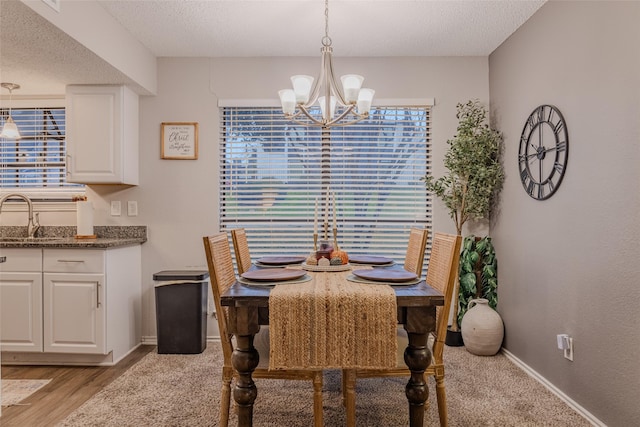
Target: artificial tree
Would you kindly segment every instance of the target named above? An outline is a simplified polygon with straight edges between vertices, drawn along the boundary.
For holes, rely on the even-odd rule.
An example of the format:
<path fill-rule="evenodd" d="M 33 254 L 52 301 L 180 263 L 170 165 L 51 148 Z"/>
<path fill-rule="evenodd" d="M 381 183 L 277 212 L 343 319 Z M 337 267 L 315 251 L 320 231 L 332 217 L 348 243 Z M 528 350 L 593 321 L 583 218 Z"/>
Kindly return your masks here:
<path fill-rule="evenodd" d="M 457 234 L 462 236 L 463 225 L 470 220 L 489 219 L 497 201 L 497 197 L 502 187 L 504 179 L 504 172 L 502 164 L 502 148 L 503 138 L 500 132 L 490 127 L 487 121 L 487 109 L 477 100 L 469 100 L 469 102 L 457 104 L 457 114 L 458 124 L 456 136 L 446 142 L 449 146 L 444 161 L 444 165 L 448 172 L 439 179 L 429 175 L 422 178 L 428 191 L 432 191 L 443 201 L 455 223 Z M 453 305 L 454 309 L 453 324 L 450 330 L 455 333 L 459 332 L 458 313 L 458 280 L 456 280 Z"/>

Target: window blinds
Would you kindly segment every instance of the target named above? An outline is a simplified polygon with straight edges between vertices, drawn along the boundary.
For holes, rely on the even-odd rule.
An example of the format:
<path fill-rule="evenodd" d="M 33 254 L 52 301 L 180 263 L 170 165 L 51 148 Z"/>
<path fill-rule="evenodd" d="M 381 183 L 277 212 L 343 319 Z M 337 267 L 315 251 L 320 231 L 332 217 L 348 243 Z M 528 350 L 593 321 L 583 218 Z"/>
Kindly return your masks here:
<path fill-rule="evenodd" d="M 241 227 L 246 228 L 252 259 L 269 254 L 307 255 L 313 248 L 314 209 L 318 200 L 318 238 L 323 238 L 327 204 L 332 205 L 333 194 L 336 202 L 336 222 L 339 247 L 352 254 L 382 255 L 390 257 L 399 263 L 404 262 L 410 226 L 431 228 L 431 201 L 420 178 L 430 172 L 430 109 L 426 107 L 394 107 L 373 108 L 370 119 L 350 126 L 327 129 L 299 126 L 283 119 L 280 108 L 221 107 L 220 200 L 220 223 L 223 231 Z M 332 239 L 333 211 L 331 206 L 328 213 L 328 238 Z M 327 199 L 327 187 L 332 196 Z"/>
<path fill-rule="evenodd" d="M 13 108 L 11 114 L 23 138 L 17 140 L 0 138 L 0 189 L 5 190 L 14 189 L 18 191 L 37 188 L 58 189 L 65 187 L 83 187 L 82 185 L 66 183 L 65 108 L 39 108 L 17 109 Z M 2 110 L 2 125 L 8 116 L 8 110 Z"/>

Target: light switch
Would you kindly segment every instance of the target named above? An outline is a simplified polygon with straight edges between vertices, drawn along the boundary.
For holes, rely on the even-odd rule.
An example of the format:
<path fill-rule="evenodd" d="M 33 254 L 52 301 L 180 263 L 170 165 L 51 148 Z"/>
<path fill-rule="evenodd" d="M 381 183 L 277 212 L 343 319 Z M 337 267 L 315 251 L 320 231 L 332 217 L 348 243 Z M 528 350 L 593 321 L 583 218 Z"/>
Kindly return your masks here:
<path fill-rule="evenodd" d="M 121 202 L 119 201 L 111 201 L 110 209 L 111 213 L 111 216 L 120 216 L 121 214 Z"/>
<path fill-rule="evenodd" d="M 128 201 L 127 204 L 127 212 L 128 216 L 137 216 L 138 214 L 138 208 L 137 201 Z"/>

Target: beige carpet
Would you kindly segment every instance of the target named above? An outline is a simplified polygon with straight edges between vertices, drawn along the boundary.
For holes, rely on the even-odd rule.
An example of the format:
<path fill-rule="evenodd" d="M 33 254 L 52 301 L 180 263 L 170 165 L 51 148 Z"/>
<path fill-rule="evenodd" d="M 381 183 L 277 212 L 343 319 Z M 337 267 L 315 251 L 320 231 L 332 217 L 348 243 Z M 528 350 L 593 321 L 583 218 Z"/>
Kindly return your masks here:
<path fill-rule="evenodd" d="M 24 380 L 17 380 L 3 379 L 2 381 L 1 394 L 2 406 L 10 406 L 19 404 L 23 400 L 50 382 L 52 379 Z"/>
<path fill-rule="evenodd" d="M 222 357 L 218 343 L 209 343 L 204 353 L 197 355 L 158 355 L 153 351 L 64 420 L 59 426 L 217 426 L 220 391 L 220 368 Z M 588 422 L 541 385 L 518 368 L 502 354 L 492 357 L 472 356 L 464 348 L 445 347 L 449 420 L 450 426 L 543 426 L 566 427 L 589 426 Z M 254 410 L 254 426 L 305 427 L 312 425 L 312 386 L 308 381 L 257 380 L 258 396 Z M 393 427 L 408 425 L 408 411 L 404 390 L 406 379 L 361 379 L 357 385 L 357 426 Z M 345 426 L 345 416 L 340 393 L 340 376 L 338 370 L 325 373 L 324 398 L 324 417 L 326 426 Z M 430 407 L 427 412 L 425 426 L 439 425 L 433 380 L 430 380 Z M 231 425 L 237 425 L 237 418 L 232 415 Z"/>

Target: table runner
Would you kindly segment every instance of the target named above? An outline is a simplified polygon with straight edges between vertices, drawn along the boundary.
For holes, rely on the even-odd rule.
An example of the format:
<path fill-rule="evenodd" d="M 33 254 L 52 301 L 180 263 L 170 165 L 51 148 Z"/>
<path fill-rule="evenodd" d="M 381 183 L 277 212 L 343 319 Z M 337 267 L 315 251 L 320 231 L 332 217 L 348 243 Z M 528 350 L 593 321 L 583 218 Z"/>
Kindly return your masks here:
<path fill-rule="evenodd" d="M 397 341 L 396 337 L 397 317 L 396 295 L 389 285 L 371 285 L 346 281 L 347 272 L 317 272 L 312 282 L 295 285 L 278 285 L 271 291 L 269 300 L 270 320 L 270 369 L 329 369 L 348 368 L 375 369 L 392 368 L 396 366 Z"/>

